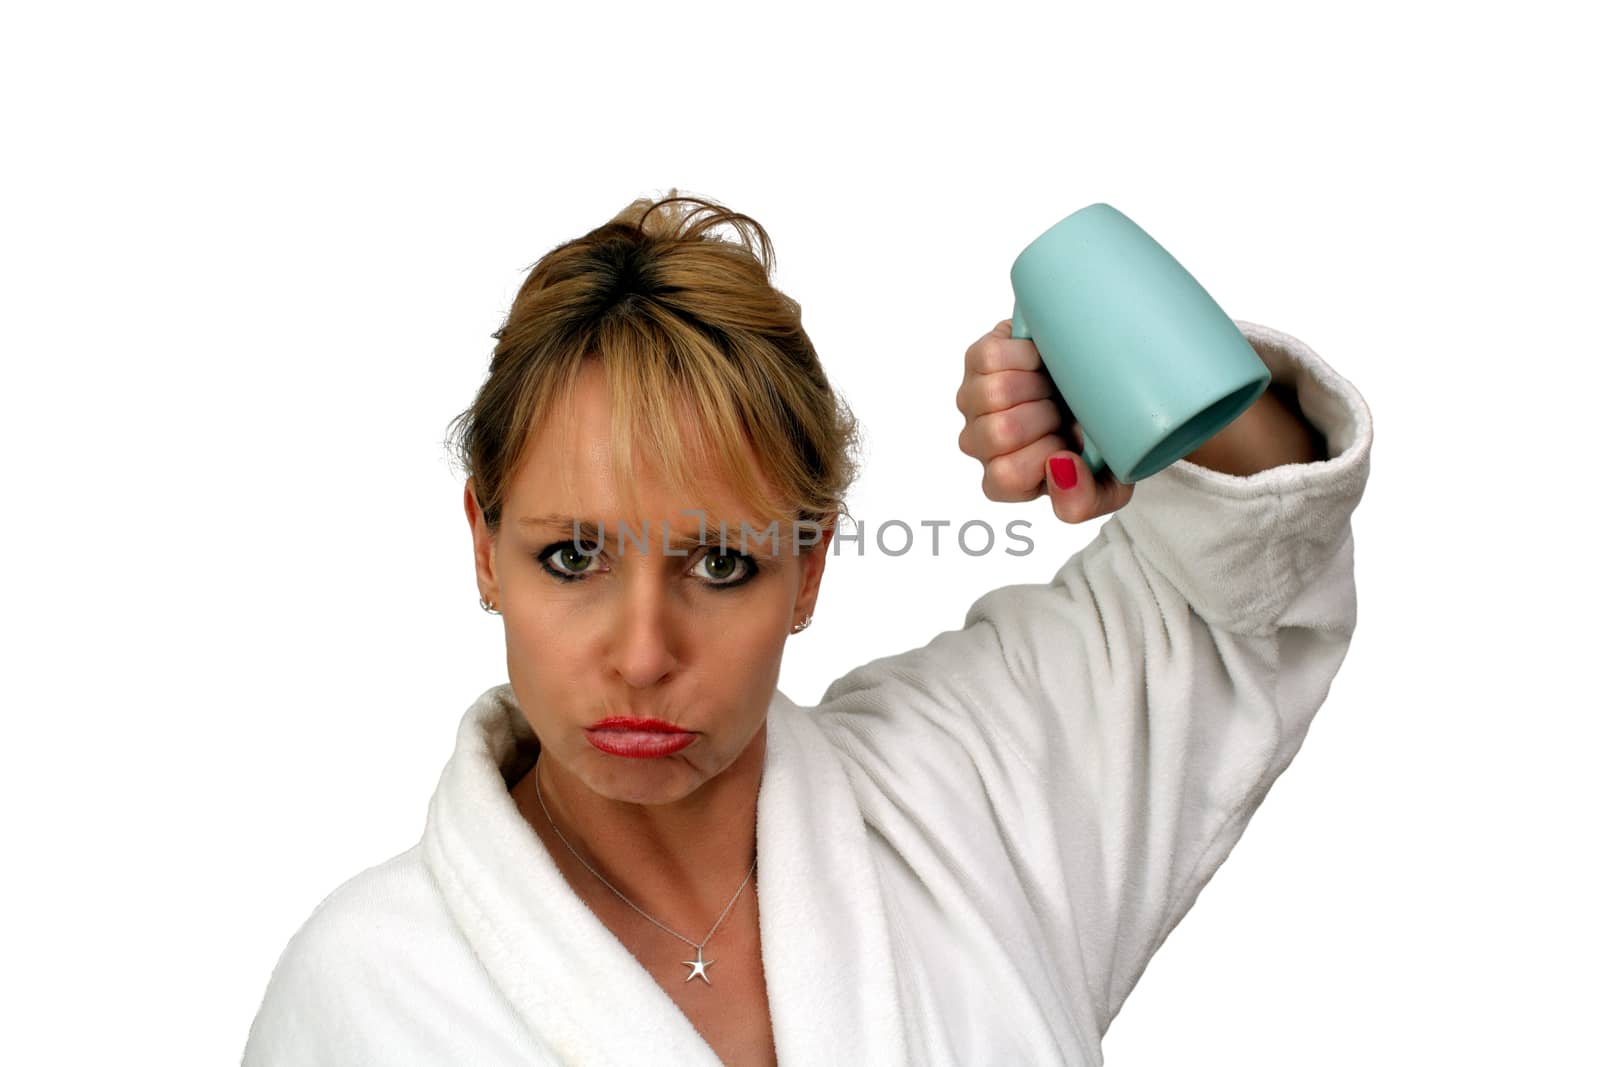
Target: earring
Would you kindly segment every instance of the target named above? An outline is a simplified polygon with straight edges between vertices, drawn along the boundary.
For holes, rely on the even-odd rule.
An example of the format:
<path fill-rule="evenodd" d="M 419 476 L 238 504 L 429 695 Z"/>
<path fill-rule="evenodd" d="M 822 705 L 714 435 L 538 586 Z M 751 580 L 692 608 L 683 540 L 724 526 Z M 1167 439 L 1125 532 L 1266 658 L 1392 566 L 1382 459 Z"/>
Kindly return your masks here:
<path fill-rule="evenodd" d="M 491 601 L 487 600 L 484 596 L 480 595 L 480 607 L 486 612 L 498 615 L 502 613 L 496 609 L 495 604 Z"/>
<path fill-rule="evenodd" d="M 798 633 L 808 627 L 812 620 L 812 615 L 808 614 L 797 626 L 791 628 L 791 634 Z"/>

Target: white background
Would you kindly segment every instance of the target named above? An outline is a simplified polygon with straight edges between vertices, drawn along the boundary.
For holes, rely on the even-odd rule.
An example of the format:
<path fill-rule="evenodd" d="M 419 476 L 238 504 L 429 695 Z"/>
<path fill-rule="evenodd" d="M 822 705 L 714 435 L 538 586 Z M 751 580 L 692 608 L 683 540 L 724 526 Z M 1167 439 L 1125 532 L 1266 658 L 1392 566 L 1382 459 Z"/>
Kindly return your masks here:
<path fill-rule="evenodd" d="M 505 673 L 498 621 L 478 610 L 459 480 L 441 447 L 448 420 L 471 401 L 510 298 L 536 258 L 642 196 L 677 186 L 754 215 L 775 238 L 778 284 L 802 302 L 807 329 L 867 431 L 866 471 L 850 501 L 858 518 L 1031 520 L 1033 556 L 908 553 L 832 560 L 815 624 L 789 645 L 780 688 L 807 704 L 850 665 L 924 643 L 994 585 L 1047 579 L 1098 528 L 1057 523 L 1045 501 L 1003 506 L 984 500 L 953 403 L 966 345 L 1011 312 L 1007 268 L 1028 239 L 1078 206 L 1105 199 L 1157 236 L 1231 314 L 1300 336 L 1362 390 L 1376 417 L 1372 477 L 1356 519 L 1360 623 L 1345 665 L 1304 747 L 1192 911 L 1160 951 L 1105 1039 L 1108 1064 L 1595 1063 L 1596 933 L 1592 543 L 1587 466 L 1597 394 L 1593 35 L 1579 31 L 1576 5 L 1348 4 L 987 4 L 952 15 L 927 6 L 726 5 L 17 5 L 0 28 L 5 486 L 3 758 L 5 1063 L 235 1063 L 278 951 L 319 900 L 347 877 L 413 844 L 462 710 Z"/>

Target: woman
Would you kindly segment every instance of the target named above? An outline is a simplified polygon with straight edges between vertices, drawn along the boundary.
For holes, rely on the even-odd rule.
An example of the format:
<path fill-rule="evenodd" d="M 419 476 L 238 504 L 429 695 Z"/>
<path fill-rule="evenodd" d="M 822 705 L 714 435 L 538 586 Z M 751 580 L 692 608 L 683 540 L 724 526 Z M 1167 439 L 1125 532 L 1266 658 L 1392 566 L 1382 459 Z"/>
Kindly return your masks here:
<path fill-rule="evenodd" d="M 415 847 L 339 887 L 292 938 L 274 972 L 244 1053 L 246 1064 L 1100 1063 L 1100 1039 L 1156 949 L 1195 900 L 1299 745 L 1346 652 L 1356 620 L 1351 521 L 1368 473 L 1372 420 L 1358 391 L 1295 338 L 1242 322 L 1275 387 L 1199 452 L 1133 487 L 1091 477 L 1031 341 L 1012 340 L 1005 321 L 970 346 L 956 400 L 967 421 L 958 446 L 983 464 L 986 496 L 1024 502 L 1045 493 L 1064 522 L 1113 516 L 1046 584 L 1000 587 L 976 601 L 960 630 L 845 673 L 814 708 L 799 708 L 775 689 L 784 645 L 810 623 L 853 469 L 854 420 L 827 383 L 793 302 L 770 285 L 768 236 L 755 221 L 699 199 L 638 200 L 609 223 L 552 251 L 533 268 L 500 331 L 487 382 L 457 424 L 480 602 L 503 618 L 509 679 L 469 707 Z"/>

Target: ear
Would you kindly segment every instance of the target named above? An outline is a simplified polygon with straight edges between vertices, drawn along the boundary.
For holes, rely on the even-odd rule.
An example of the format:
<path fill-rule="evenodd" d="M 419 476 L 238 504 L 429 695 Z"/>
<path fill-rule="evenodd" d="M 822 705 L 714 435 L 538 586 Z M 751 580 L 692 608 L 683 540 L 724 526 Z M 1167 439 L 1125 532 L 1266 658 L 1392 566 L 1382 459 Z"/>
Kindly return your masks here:
<path fill-rule="evenodd" d="M 802 568 L 801 581 L 795 608 L 795 625 L 814 612 L 834 530 L 832 526 L 823 533 L 822 539 L 801 554 L 800 559 Z"/>
<path fill-rule="evenodd" d="M 464 507 L 472 535 L 474 566 L 480 595 L 492 603 L 499 603 L 500 597 L 495 569 L 495 557 L 496 539 L 488 528 L 477 500 L 474 481 L 469 478 L 464 491 Z"/>

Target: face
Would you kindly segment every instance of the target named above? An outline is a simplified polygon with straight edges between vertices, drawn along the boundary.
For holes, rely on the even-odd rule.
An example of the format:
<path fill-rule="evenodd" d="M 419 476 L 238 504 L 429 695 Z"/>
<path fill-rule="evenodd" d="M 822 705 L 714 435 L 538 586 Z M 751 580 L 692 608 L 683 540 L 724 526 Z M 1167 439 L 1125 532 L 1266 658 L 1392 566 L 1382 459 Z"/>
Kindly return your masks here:
<path fill-rule="evenodd" d="M 789 630 L 810 614 L 816 598 L 832 531 L 812 549 L 796 554 L 790 544 L 738 540 L 741 519 L 757 533 L 766 529 L 718 471 L 706 470 L 688 498 L 673 494 L 643 455 L 636 464 L 638 512 L 624 514 L 628 497 L 611 472 L 608 392 L 600 365 L 591 361 L 580 377 L 573 403 L 533 439 L 509 487 L 498 532 L 491 538 L 469 485 L 465 494 L 480 590 L 503 613 L 510 684 L 549 761 L 597 794 L 619 801 L 654 805 L 683 799 L 749 753 L 764 754 L 765 720 Z M 639 758 L 611 754 L 591 745 L 586 728 L 612 715 L 659 719 L 692 733 L 688 746 L 669 755 Z M 710 545 L 674 544 L 674 555 L 663 550 L 662 538 L 699 540 L 700 523 L 692 508 L 724 518 L 729 534 L 725 553 L 714 520 L 707 523 Z M 573 519 L 603 526 L 604 542 L 574 543 Z M 631 535 L 619 551 L 620 522 L 626 522 Z"/>

